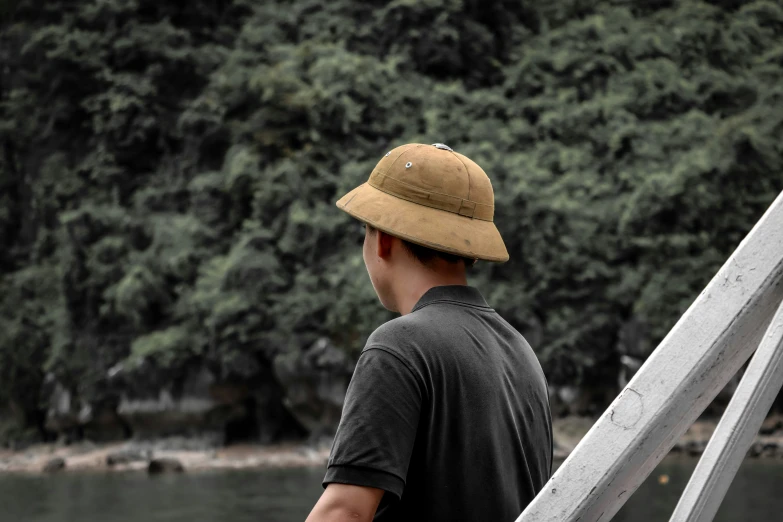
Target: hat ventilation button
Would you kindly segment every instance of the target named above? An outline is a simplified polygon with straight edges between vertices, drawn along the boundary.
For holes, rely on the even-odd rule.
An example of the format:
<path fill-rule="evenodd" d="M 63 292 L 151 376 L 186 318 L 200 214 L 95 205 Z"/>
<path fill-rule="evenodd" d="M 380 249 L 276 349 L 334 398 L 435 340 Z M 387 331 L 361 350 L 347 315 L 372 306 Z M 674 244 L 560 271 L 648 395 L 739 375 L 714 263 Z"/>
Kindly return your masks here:
<path fill-rule="evenodd" d="M 408 162 L 405 167 L 407 168 L 411 168 L 412 167 L 412 163 L 410 162 Z"/>

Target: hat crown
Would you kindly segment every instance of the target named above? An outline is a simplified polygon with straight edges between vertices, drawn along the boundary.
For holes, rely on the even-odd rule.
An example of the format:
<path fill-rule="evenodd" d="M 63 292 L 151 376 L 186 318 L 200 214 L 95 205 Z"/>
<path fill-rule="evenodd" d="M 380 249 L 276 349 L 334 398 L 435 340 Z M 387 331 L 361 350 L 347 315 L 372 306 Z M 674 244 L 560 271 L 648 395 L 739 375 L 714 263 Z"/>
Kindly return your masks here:
<path fill-rule="evenodd" d="M 396 197 L 429 207 L 459 214 L 466 217 L 492 222 L 494 213 L 494 196 L 490 180 L 484 171 L 473 161 L 441 144 L 429 145 L 413 143 L 395 148 L 382 158 L 371 173 L 368 183 L 373 187 Z"/>

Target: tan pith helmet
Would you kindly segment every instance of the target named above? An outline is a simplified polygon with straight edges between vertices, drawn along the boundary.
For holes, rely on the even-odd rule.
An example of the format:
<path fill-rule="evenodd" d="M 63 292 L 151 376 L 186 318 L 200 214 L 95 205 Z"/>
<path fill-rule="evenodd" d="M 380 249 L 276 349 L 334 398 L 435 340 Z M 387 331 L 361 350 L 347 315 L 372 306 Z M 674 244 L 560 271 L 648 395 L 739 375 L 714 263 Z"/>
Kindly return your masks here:
<path fill-rule="evenodd" d="M 506 262 L 509 256 L 499 232 L 493 222 L 494 208 L 494 195 L 488 175 L 474 162 L 443 144 L 426 145 L 413 143 L 398 147 L 387 153 L 374 168 L 368 181 L 350 192 L 337 201 L 337 206 L 355 218 L 389 234 L 432 249 L 468 258 L 497 262 Z"/>

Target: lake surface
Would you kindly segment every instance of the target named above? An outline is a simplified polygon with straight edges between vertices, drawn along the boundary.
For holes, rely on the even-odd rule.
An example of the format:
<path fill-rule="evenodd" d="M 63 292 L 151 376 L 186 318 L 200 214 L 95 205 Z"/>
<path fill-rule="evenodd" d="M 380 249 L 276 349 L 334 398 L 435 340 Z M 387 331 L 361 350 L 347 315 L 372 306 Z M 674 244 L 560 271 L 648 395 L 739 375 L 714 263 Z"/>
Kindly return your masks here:
<path fill-rule="evenodd" d="M 106 473 L 68 473 L 50 476 L 0 475 L 0 522 L 193 522 L 203 521 L 238 522 L 302 522 L 321 493 L 322 469 L 215 471 L 151 477 L 138 472 Z M 715 520 L 721 522 L 755 521 L 768 522 L 783 522 L 783 461 L 745 460 Z M 630 499 L 613 520 L 621 522 L 667 522 L 696 462 L 693 458 L 667 458 Z M 663 485 L 659 479 L 662 474 L 668 475 L 668 483 Z"/>

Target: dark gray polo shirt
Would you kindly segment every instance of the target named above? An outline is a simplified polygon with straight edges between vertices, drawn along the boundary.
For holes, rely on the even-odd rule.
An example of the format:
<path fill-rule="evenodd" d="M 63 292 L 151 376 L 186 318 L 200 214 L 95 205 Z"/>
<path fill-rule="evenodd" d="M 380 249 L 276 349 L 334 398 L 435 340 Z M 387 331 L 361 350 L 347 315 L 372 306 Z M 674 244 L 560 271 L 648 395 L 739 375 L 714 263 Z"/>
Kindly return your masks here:
<path fill-rule="evenodd" d="M 385 323 L 371 335 L 359 359 L 346 396 L 341 419 L 329 460 L 324 483 L 342 483 L 380 488 L 386 491 L 374 520 L 383 521 L 514 521 L 549 479 L 552 462 L 552 433 L 546 381 L 540 365 L 526 340 L 492 309 L 475 288 L 463 286 L 441 286 L 428 290 L 409 314 Z"/>

